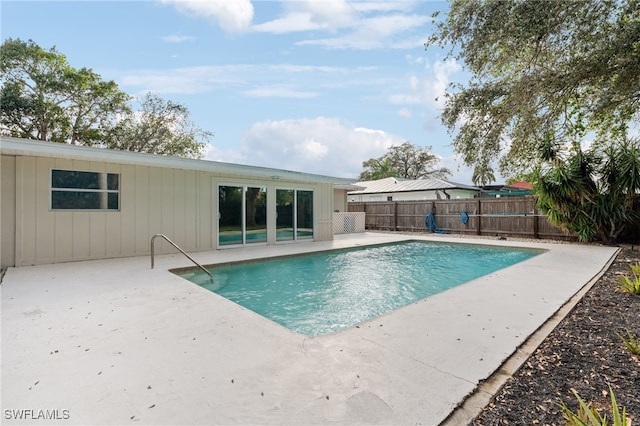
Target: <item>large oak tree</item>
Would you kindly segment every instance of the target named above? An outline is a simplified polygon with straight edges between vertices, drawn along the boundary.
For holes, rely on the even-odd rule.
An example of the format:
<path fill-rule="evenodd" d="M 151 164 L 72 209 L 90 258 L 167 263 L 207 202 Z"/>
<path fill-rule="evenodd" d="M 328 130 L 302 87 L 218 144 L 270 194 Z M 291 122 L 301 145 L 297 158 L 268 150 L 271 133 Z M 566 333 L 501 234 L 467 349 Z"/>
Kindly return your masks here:
<path fill-rule="evenodd" d="M 53 48 L 45 50 L 32 41 L 25 42 L 19 39 L 7 39 L 0 47 L 0 132 L 10 136 L 54 142 L 103 147 L 172 156 L 199 158 L 203 157 L 206 143 L 213 134 L 197 127 L 189 119 L 189 111 L 184 105 L 170 101 L 166 101 L 153 94 L 148 94 L 142 101 L 140 110 L 135 110 L 130 104 L 133 98 L 120 90 L 116 82 L 103 80 L 97 73 L 87 68 L 76 69 L 69 65 L 65 56 Z"/>
<path fill-rule="evenodd" d="M 122 118 L 109 133 L 104 142 L 108 148 L 163 155 L 193 158 L 201 158 L 204 154 L 205 145 L 204 141 L 208 141 L 212 133 L 201 130 L 190 121 L 190 115 L 188 109 L 181 104 L 165 100 L 151 93 L 147 93 L 142 102 L 141 109 Z"/>
<path fill-rule="evenodd" d="M 432 147 L 421 147 L 414 145 L 409 142 L 406 142 L 400 145 L 395 145 L 388 148 L 388 152 L 381 157 L 370 159 L 362 163 L 363 169 L 358 179 L 361 181 L 376 180 L 388 177 L 393 177 L 411 179 L 436 178 L 445 178 L 451 174 L 451 171 L 444 167 L 436 168 L 440 161 L 440 157 L 430 152 Z"/>
<path fill-rule="evenodd" d="M 99 75 L 87 68 L 75 69 L 68 64 L 66 57 L 52 48 L 46 51 L 32 41 L 25 42 L 18 39 L 8 39 L 0 47 L 0 81 L 3 85 L 0 89 L 0 122 L 4 133 L 13 136 L 47 141 L 86 145 L 92 145 L 100 143 L 109 131 L 118 115 L 126 114 L 129 110 L 128 103 L 130 97 L 119 89 L 114 81 L 103 81 Z"/>
<path fill-rule="evenodd" d="M 434 33 L 426 44 L 427 48 L 438 45 L 448 49 L 448 55 L 462 62 L 471 75 L 469 83 L 452 85 L 447 91 L 442 121 L 455 135 L 453 145 L 468 166 L 485 165 L 499 161 L 501 174 L 508 176 L 527 171 L 539 160 L 540 145 L 550 140 L 571 144 L 584 139 L 586 135 L 598 144 L 606 145 L 625 139 L 629 124 L 637 118 L 640 105 L 640 0 L 591 0 L 569 1 L 533 0 L 490 0 L 482 1 L 452 0 L 447 16 L 438 22 Z"/>

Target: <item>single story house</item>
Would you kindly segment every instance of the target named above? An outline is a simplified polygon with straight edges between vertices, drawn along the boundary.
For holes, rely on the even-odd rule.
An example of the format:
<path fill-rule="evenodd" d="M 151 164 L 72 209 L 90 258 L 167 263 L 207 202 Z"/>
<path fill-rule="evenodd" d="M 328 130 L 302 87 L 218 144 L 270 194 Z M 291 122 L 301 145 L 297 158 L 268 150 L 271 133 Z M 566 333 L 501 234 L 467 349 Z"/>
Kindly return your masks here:
<path fill-rule="evenodd" d="M 455 183 L 440 179 L 423 179 L 413 180 L 390 177 L 384 179 L 358 182 L 354 184 L 363 189 L 348 191 L 348 202 L 394 201 L 409 201 L 443 199 L 462 199 L 475 198 L 480 196 L 482 189 L 472 186 Z"/>
<path fill-rule="evenodd" d="M 187 252 L 201 251 L 258 244 L 269 245 L 300 241 L 333 239 L 333 212 L 347 212 L 347 190 L 355 188 L 349 179 L 269 168 L 111 150 L 7 137 L 0 137 L 1 170 L 0 177 L 1 194 L 0 215 L 1 232 L 0 257 L 2 267 L 145 255 L 150 254 L 150 239 L 156 234 L 164 234 Z M 174 248 L 162 243 L 155 252 L 175 252 Z"/>

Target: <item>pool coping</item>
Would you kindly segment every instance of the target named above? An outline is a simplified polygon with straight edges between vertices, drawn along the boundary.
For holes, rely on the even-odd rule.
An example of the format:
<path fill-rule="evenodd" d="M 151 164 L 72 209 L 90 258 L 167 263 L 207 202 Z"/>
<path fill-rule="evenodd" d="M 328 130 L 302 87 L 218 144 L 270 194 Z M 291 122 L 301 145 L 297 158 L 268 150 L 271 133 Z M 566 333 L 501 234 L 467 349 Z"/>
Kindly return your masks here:
<path fill-rule="evenodd" d="M 573 309 L 582 298 L 604 274 L 614 261 L 620 249 L 618 248 L 600 272 L 595 276 L 576 293 L 559 309 L 519 346 L 488 378 L 480 382 L 473 392 L 466 397 L 440 424 L 440 426 L 455 426 L 468 424 L 479 415 L 506 383 L 532 355 L 549 335 Z"/>
<path fill-rule="evenodd" d="M 337 236 L 333 242 L 309 242 L 268 247 L 251 247 L 190 254 L 200 263 L 208 264 L 396 241 L 419 239 L 547 249 L 546 253 L 338 333 L 315 337 L 301 336 L 172 274 L 169 270 L 190 264 L 181 254 L 156 256 L 156 269 L 149 269 L 149 256 L 8 269 L 2 284 L 2 404 L 4 424 L 25 423 L 5 416 L 5 409 L 68 410 L 69 418 L 53 421 L 58 424 L 320 424 L 438 424 L 449 418 L 488 379 L 570 300 L 603 272 L 618 251 L 611 247 L 543 242 L 489 240 L 438 235 L 368 233 Z M 26 423 L 43 423 L 36 419 Z"/>
<path fill-rule="evenodd" d="M 367 249 L 373 249 L 409 243 L 417 243 L 425 247 L 420 249 L 426 251 L 439 245 L 449 246 L 452 242 L 418 239 L 408 239 L 398 242 L 390 242 L 338 249 L 321 250 L 308 253 L 278 255 L 239 261 L 210 264 L 200 264 L 191 266 L 175 268 L 168 270 L 180 277 L 217 294 L 245 308 L 260 314 L 261 306 L 256 309 L 252 309 L 252 303 L 244 303 L 226 295 L 228 293 L 219 291 L 220 287 L 213 276 L 218 268 L 236 267 L 244 265 L 261 266 L 261 264 L 271 266 L 271 262 L 284 260 L 304 258 L 310 256 L 335 253 L 339 252 L 346 253 Z M 262 315 L 297 333 L 307 337 L 320 337 L 331 334 L 366 323 L 370 320 L 390 313 L 401 307 L 412 304 L 429 297 L 488 274 L 513 265 L 543 253 L 545 249 L 534 249 L 522 247 L 513 247 L 529 255 L 523 259 L 511 260 L 511 263 L 475 277 L 470 277 L 461 281 L 456 277 L 451 277 L 451 281 L 456 281 L 445 288 L 441 288 L 440 282 L 430 285 L 439 288 L 434 293 L 415 298 L 402 304 L 370 317 L 356 320 L 351 325 L 343 326 L 329 332 L 307 333 L 301 330 L 302 326 L 295 327 L 306 318 L 289 318 L 291 325 L 287 325 L 272 319 L 267 315 Z M 471 244 L 463 242 L 455 242 L 456 245 L 468 248 L 476 246 L 487 247 L 500 247 L 483 244 Z M 247 285 L 260 278 L 251 276 L 242 277 Z M 232 293 L 243 292 L 232 284 Z M 205 274 L 206 269 L 210 272 L 208 282 L 202 282 L 208 278 Z M 255 289 L 247 288 L 254 295 L 250 298 L 255 298 Z M 425 260 L 432 263 L 433 254 Z M 300 277 L 294 277 L 295 283 L 300 282 Z M 428 286 L 430 282 L 421 282 L 420 285 Z M 300 294 L 296 292 L 292 298 L 297 299 Z M 292 283 L 284 282 L 279 285 L 291 285 Z M 389 281 L 395 278 L 389 276 Z M 357 271 L 361 274 L 366 271 Z M 310 289 L 304 288 L 305 292 Z M 442 287 L 446 286 L 443 282 Z"/>

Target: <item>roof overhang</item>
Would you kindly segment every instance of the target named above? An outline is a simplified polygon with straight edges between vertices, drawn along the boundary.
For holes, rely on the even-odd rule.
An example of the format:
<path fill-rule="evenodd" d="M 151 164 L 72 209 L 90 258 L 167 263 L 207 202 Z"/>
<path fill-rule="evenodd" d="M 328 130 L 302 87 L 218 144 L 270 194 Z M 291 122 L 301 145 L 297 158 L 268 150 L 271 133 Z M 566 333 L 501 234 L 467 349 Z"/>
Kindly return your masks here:
<path fill-rule="evenodd" d="M 132 165 L 137 165 L 203 171 L 265 179 L 276 181 L 284 180 L 301 182 L 330 183 L 336 185 L 352 185 L 353 179 L 314 174 L 264 167 L 194 159 L 164 156 L 142 153 L 72 145 L 66 144 L 0 136 L 0 153 L 4 155 L 70 159 Z"/>
<path fill-rule="evenodd" d="M 481 189 L 470 187 L 449 187 L 447 188 L 434 188 L 416 189 L 392 190 L 366 190 L 366 188 L 362 190 L 353 190 L 347 194 L 350 195 L 361 195 L 384 194 L 407 193 L 416 193 L 431 192 L 444 191 L 442 192 L 457 190 L 461 191 L 476 192 L 486 192 Z"/>
<path fill-rule="evenodd" d="M 364 189 L 364 187 L 352 184 L 335 184 L 334 187 L 336 189 L 340 189 L 350 191 L 358 191 Z"/>

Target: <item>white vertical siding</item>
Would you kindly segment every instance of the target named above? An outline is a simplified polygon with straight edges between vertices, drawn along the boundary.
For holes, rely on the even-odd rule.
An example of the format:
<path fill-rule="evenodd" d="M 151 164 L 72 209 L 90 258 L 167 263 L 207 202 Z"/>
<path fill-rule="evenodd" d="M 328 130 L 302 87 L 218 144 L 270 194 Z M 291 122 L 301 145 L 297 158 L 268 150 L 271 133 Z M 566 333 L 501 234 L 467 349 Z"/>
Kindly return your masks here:
<path fill-rule="evenodd" d="M 119 212 L 104 212 L 103 214 L 106 237 L 104 248 L 104 257 L 112 257 L 117 256 L 121 252 L 122 226 L 123 225 L 121 220 L 122 216 Z M 107 173 L 115 173 L 120 175 L 121 178 L 123 171 L 123 166 L 119 165 L 107 164 L 104 170 Z"/>
<path fill-rule="evenodd" d="M 3 156 L 3 211 L 2 264 L 19 266 L 80 260 L 143 255 L 149 254 L 151 237 L 157 233 L 163 233 L 187 251 L 211 250 L 217 247 L 217 185 L 234 183 L 266 187 L 270 197 L 269 223 L 275 226 L 275 190 L 283 186 L 314 191 L 314 222 L 316 240 L 332 240 L 333 185 L 329 183 L 274 182 L 258 179 L 232 177 L 213 172 L 141 165 L 130 165 L 49 157 Z M 50 175 L 53 168 L 58 169 L 120 174 L 120 211 L 51 211 L 50 206 Z M 176 251 L 167 244 L 157 240 L 157 253 Z M 15 197 L 5 195 L 4 187 L 15 187 Z M 5 205 L 5 198 L 15 201 L 15 205 Z M 5 240 L 5 222 L 11 230 Z M 16 212 L 13 218 L 4 211 Z"/>
<path fill-rule="evenodd" d="M 35 263 L 36 255 L 35 249 L 36 229 L 36 204 L 35 200 L 36 194 L 36 162 L 34 158 L 17 157 L 16 162 L 16 265 L 29 265 Z"/>
<path fill-rule="evenodd" d="M 90 212 L 74 212 L 66 213 L 61 214 L 69 214 L 72 218 L 72 228 L 70 229 L 72 237 L 71 241 L 72 243 L 72 259 L 86 259 L 90 258 L 90 241 L 91 237 L 90 230 Z M 99 236 L 94 236 L 94 238 L 104 238 L 104 233 Z M 36 263 L 40 263 L 40 259 L 35 259 Z M 59 259 L 63 261 L 67 259 Z"/>
<path fill-rule="evenodd" d="M 119 200 L 120 208 L 120 213 L 108 216 L 108 228 L 119 235 L 117 247 L 115 238 L 107 245 L 107 252 L 109 257 L 116 257 L 118 253 L 125 252 L 127 247 L 132 254 L 136 254 L 138 250 L 136 246 L 137 199 L 136 184 L 137 167 L 129 165 L 124 165 L 120 167 L 120 175 L 119 180 L 120 196 Z M 124 220 L 125 217 L 131 218 L 131 220 Z M 139 167 L 140 170 L 145 167 Z"/>
<path fill-rule="evenodd" d="M 197 173 L 194 171 L 187 171 L 184 175 L 184 183 L 183 187 L 185 211 L 182 219 L 184 228 L 185 240 L 188 242 L 189 250 L 200 250 L 199 245 L 197 228 L 199 208 L 197 193 Z"/>
<path fill-rule="evenodd" d="M 54 250 L 58 259 L 73 259 L 73 246 L 72 242 L 73 218 L 71 214 L 66 214 L 58 212 L 53 213 L 55 223 L 54 244 Z"/>
<path fill-rule="evenodd" d="M 343 189 L 334 189 L 333 206 L 334 211 L 347 212 L 347 191 Z"/>
<path fill-rule="evenodd" d="M 50 169 L 73 170 L 76 165 L 72 159 L 54 159 L 52 164 L 47 164 L 45 168 L 48 175 L 46 184 L 44 186 L 44 190 L 48 192 L 43 196 L 47 203 L 46 212 L 48 215 L 53 217 L 54 223 L 54 258 L 69 260 L 73 259 L 73 246 L 72 242 L 73 226 L 73 215 L 68 212 L 61 212 L 57 211 L 50 214 L 49 210 L 50 196 L 49 192 L 50 186 Z"/>
<path fill-rule="evenodd" d="M 15 232 L 16 228 L 15 206 L 16 168 L 16 158 L 12 156 L 2 156 L 0 160 L 0 189 L 2 196 L 0 204 L 0 267 L 3 268 L 15 264 L 15 248 L 16 236 Z"/>
<path fill-rule="evenodd" d="M 152 222 L 158 218 L 149 214 L 150 206 L 149 200 L 154 196 L 149 188 L 151 176 L 151 172 L 149 167 L 142 166 L 134 167 L 134 172 L 130 177 L 129 175 L 121 176 L 121 194 L 130 192 L 134 200 L 133 204 L 121 204 L 121 211 L 123 216 L 135 218 L 131 222 L 134 228 L 135 242 L 135 246 L 134 254 L 139 255 L 146 253 L 149 248 L 149 241 L 151 234 L 149 230 L 154 224 Z M 127 195 L 126 199 L 130 198 Z"/>
<path fill-rule="evenodd" d="M 150 167 L 147 185 L 145 189 L 147 193 L 146 208 L 145 215 L 140 216 L 141 221 L 145 221 L 145 217 L 148 218 L 146 224 L 146 233 L 142 237 L 143 249 L 140 253 L 146 253 L 149 248 L 149 241 L 152 235 L 159 233 L 168 233 L 163 227 L 162 208 L 162 198 L 163 194 L 162 181 L 162 169 L 154 168 Z M 157 250 L 161 252 L 161 246 Z"/>
<path fill-rule="evenodd" d="M 206 250 L 216 247 L 216 237 L 214 237 L 214 228 L 217 227 L 217 189 L 213 184 L 213 180 L 210 174 L 202 172 L 197 172 L 196 177 L 196 185 L 198 190 L 194 193 L 196 210 L 197 230 L 196 229 L 197 237 L 197 250 Z"/>
<path fill-rule="evenodd" d="M 34 247 L 36 259 L 42 259 L 46 263 L 55 260 L 54 237 L 55 221 L 53 215 L 49 214 L 49 192 L 51 160 L 46 158 L 36 158 L 35 170 L 34 207 L 34 222 L 32 228 L 35 235 L 29 237 L 31 239 L 36 238 L 40 241 Z"/>
<path fill-rule="evenodd" d="M 333 185 L 329 184 L 318 184 L 314 193 L 314 220 L 315 224 L 314 237 L 316 241 L 320 241 L 331 240 L 333 237 L 333 213 L 332 208 L 327 208 L 327 206 L 333 206 Z"/>
<path fill-rule="evenodd" d="M 89 251 L 88 258 L 102 258 L 106 257 L 106 243 L 107 235 L 106 220 L 107 212 L 89 212 L 89 241 L 88 239 Z M 86 163 L 88 168 L 85 170 L 96 172 L 105 173 L 105 164 L 103 163 L 89 162 L 91 163 Z M 112 214 L 116 212 L 108 212 Z M 101 238 L 96 236 L 103 236 Z M 119 228 L 117 230 L 119 233 Z"/>
<path fill-rule="evenodd" d="M 3 230 L 3 248 L 7 246 L 2 265 L 25 265 L 148 254 L 151 235 L 162 232 L 186 250 L 212 250 L 211 189 L 211 174 L 195 171 L 48 158 L 17 157 L 13 168 L 13 157 L 3 156 L 8 178 L 2 180 L 16 188 L 15 197 L 3 196 L 3 200 L 15 198 L 15 207 L 5 203 L 11 212 L 15 212 L 15 223 L 9 223 L 11 215 L 3 214 L 9 230 L 16 231 L 6 235 Z M 120 211 L 50 211 L 50 172 L 53 168 L 71 170 L 118 173 L 120 177 Z M 171 246 L 158 244 L 157 252 L 172 251 Z M 17 257 L 9 259 L 15 253 Z"/>

